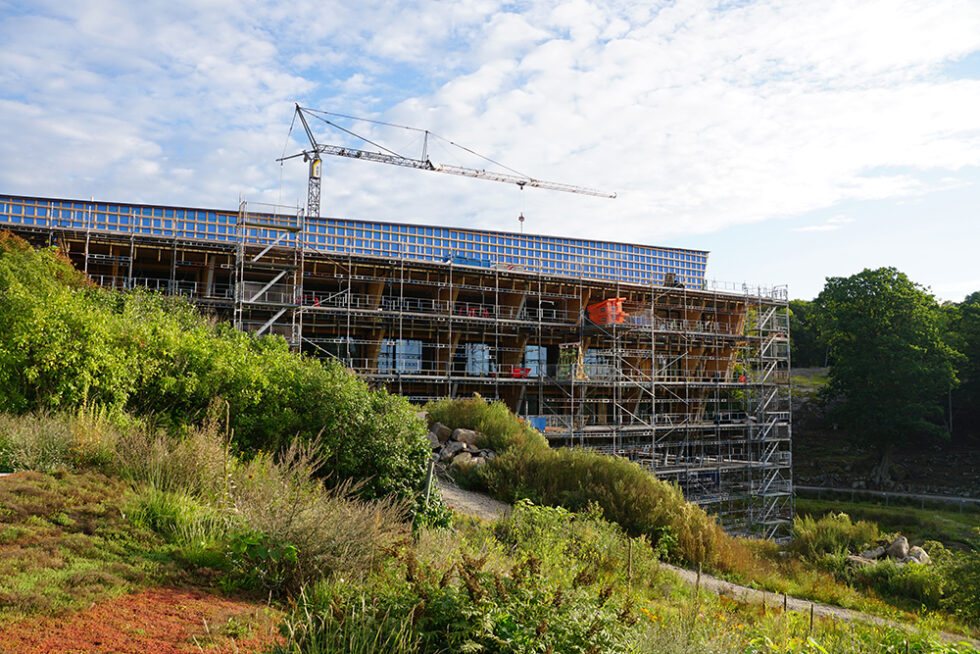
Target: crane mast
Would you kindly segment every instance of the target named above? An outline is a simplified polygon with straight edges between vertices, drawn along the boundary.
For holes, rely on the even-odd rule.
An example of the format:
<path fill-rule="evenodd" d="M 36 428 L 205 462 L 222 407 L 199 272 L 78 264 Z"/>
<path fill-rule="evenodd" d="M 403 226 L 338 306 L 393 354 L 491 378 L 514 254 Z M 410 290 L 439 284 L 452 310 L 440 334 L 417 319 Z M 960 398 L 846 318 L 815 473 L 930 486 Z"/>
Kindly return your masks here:
<path fill-rule="evenodd" d="M 614 199 L 617 194 L 573 185 L 546 181 L 522 175 L 446 164 L 433 164 L 427 155 L 429 130 L 416 130 L 424 132 L 422 158 L 418 159 L 402 156 L 390 151 L 376 152 L 350 147 L 318 143 L 307 119 L 307 114 L 318 117 L 308 109 L 302 108 L 297 102 L 294 114 L 299 118 L 310 144 L 309 148 L 297 154 L 281 158 L 278 162 L 300 157 L 309 163 L 307 216 L 319 217 L 320 204 L 322 155 L 337 156 L 480 179 L 515 184 L 523 190 L 524 186 Z M 382 149 L 388 150 L 321 117 L 328 124 Z"/>

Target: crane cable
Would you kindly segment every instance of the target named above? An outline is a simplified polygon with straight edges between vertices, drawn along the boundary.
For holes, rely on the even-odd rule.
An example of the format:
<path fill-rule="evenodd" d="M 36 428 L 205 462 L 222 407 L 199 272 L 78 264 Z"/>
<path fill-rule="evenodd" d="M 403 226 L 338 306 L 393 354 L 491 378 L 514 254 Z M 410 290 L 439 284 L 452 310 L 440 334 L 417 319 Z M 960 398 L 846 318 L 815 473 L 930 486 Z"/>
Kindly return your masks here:
<path fill-rule="evenodd" d="M 284 160 L 290 137 L 296 121 L 296 112 L 293 112 L 291 124 L 285 140 L 281 158 L 279 160 L 280 163 L 279 188 L 278 204 L 282 205 L 283 178 Z"/>
<path fill-rule="evenodd" d="M 406 158 L 394 151 L 357 134 L 322 117 L 313 115 L 314 117 L 329 125 L 338 129 L 348 134 L 364 141 L 394 156 L 405 159 Z"/>
<path fill-rule="evenodd" d="M 328 115 L 385 126 L 420 132 L 425 132 L 445 142 L 484 160 L 530 180 L 534 179 L 525 173 L 512 168 L 459 144 L 431 131 L 418 128 L 348 115 L 322 110 L 315 110 L 303 108 L 302 110 L 310 113 L 315 117 L 329 125 L 337 128 L 353 136 L 371 144 L 395 156 L 402 156 L 388 149 L 334 123 L 316 114 Z"/>

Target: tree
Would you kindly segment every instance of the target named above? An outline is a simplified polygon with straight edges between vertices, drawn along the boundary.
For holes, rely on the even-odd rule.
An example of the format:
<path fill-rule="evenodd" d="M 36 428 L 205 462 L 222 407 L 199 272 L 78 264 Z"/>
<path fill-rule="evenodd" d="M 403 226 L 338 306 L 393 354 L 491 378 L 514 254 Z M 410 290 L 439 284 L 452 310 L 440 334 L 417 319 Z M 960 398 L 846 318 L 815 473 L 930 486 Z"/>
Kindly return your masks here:
<path fill-rule="evenodd" d="M 826 344 L 821 337 L 818 326 L 817 308 L 814 302 L 803 300 L 791 300 L 789 304 L 790 312 L 791 359 L 794 367 L 819 367 L 826 365 Z"/>
<path fill-rule="evenodd" d="M 935 298 L 924 288 L 910 281 L 906 275 L 893 268 L 881 268 L 874 270 L 867 269 L 850 277 L 829 278 L 816 301 L 821 313 L 821 331 L 830 348 L 832 360 L 829 390 L 841 402 L 833 409 L 833 417 L 854 432 L 881 447 L 881 461 L 872 475 L 879 484 L 887 478 L 889 455 L 895 445 L 906 442 L 915 434 L 939 439 L 949 436 L 943 421 L 945 398 L 956 382 L 955 365 L 963 357 L 943 340 L 943 313 Z"/>
<path fill-rule="evenodd" d="M 980 292 L 975 292 L 958 305 L 949 308 L 950 320 L 949 330 L 951 342 L 964 356 L 956 372 L 961 384 L 952 397 L 953 412 L 957 415 L 953 430 L 956 435 L 977 432 L 977 427 L 980 422 Z"/>

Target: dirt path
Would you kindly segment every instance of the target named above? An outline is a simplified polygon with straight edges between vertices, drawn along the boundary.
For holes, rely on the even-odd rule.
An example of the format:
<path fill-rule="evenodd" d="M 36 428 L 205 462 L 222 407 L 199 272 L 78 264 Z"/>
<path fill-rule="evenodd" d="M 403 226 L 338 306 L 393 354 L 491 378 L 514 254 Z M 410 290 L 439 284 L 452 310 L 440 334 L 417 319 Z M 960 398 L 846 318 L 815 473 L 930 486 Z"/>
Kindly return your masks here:
<path fill-rule="evenodd" d="M 473 517 L 488 521 L 495 520 L 510 513 L 511 509 L 510 505 L 496 500 L 485 494 L 461 489 L 452 482 L 437 476 L 436 483 L 439 491 L 447 505 L 454 510 Z"/>
<path fill-rule="evenodd" d="M 266 651 L 276 639 L 277 617 L 266 611 L 264 606 L 192 589 L 153 588 L 97 603 L 85 610 L 64 616 L 29 618 L 0 628 L 0 654 L 190 654 L 205 651 L 214 654 L 258 652 Z"/>
<path fill-rule="evenodd" d="M 484 520 L 492 521 L 510 512 L 511 507 L 482 493 L 462 490 L 449 481 L 439 479 L 438 488 L 447 504 L 456 511 Z M 910 629 L 910 625 L 861 612 L 793 597 L 786 597 L 787 610 L 808 614 L 812 605 L 815 618 L 829 618 L 842 621 L 860 621 L 900 629 Z M 700 582 L 702 589 L 743 603 L 760 604 L 779 609 L 783 608 L 783 595 L 760 590 L 737 584 L 703 573 Z M 677 575 L 681 581 L 691 586 L 697 585 L 697 572 L 667 564 L 660 564 Z M 965 642 L 980 649 L 980 641 L 957 634 L 938 632 L 941 637 L 950 642 Z"/>

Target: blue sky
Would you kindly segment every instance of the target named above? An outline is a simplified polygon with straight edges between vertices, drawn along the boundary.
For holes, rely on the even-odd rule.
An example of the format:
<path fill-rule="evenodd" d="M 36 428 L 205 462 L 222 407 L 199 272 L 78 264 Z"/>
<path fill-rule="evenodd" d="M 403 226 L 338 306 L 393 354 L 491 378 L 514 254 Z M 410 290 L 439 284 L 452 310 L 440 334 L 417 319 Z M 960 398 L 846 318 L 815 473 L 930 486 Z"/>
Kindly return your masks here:
<path fill-rule="evenodd" d="M 324 161 L 323 215 L 517 230 L 522 210 L 527 231 L 710 249 L 708 277 L 740 283 L 789 284 L 791 297 L 813 298 L 827 277 L 884 265 L 897 267 L 944 299 L 958 300 L 980 287 L 980 3 L 975 0 L 774 0 L 766 2 L 508 2 L 485 0 L 347 3 L 323 0 L 275 3 L 252 0 L 0 2 L 0 192 L 231 208 L 243 194 L 248 200 L 294 204 L 305 196 L 305 167 L 297 161 L 281 166 L 274 159 L 303 147 L 296 130 L 287 138 L 294 104 L 426 128 L 535 177 L 618 192 L 615 201 L 535 190 L 342 159 Z M 348 121 L 343 124 L 412 157 L 421 150 L 418 135 Z M 435 144 L 430 155 L 437 164 L 485 165 L 453 148 Z M 321 141 L 344 142 L 323 127 Z"/>

